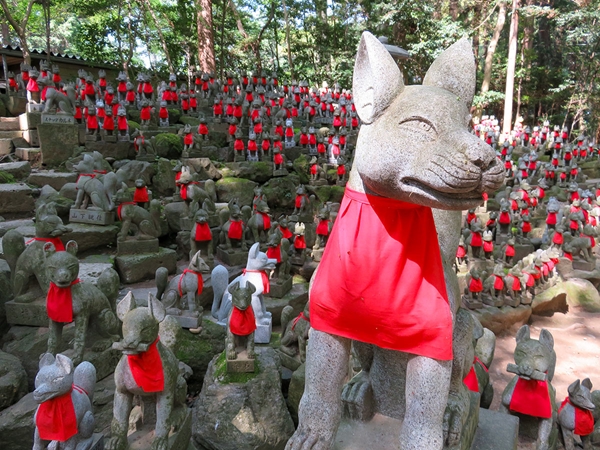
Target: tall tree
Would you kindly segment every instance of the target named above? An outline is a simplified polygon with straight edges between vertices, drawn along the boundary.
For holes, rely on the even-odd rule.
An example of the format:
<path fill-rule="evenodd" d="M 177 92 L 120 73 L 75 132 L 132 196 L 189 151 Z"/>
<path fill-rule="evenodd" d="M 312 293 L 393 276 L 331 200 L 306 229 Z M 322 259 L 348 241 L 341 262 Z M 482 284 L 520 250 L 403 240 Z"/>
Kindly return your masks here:
<path fill-rule="evenodd" d="M 196 20 L 197 30 L 198 61 L 203 72 L 214 72 L 216 66 L 215 62 L 214 43 L 212 7 L 212 0 L 196 0 L 197 12 Z"/>
<path fill-rule="evenodd" d="M 0 0 L 0 4 L 7 20 L 16 33 L 19 40 L 21 50 L 23 54 L 24 62 L 31 65 L 31 57 L 28 42 L 28 32 L 27 27 L 31 14 L 32 8 L 36 0 L 28 0 L 27 6 L 24 14 L 21 20 L 18 21 L 15 11 L 15 4 L 13 3 L 10 9 L 7 0 Z"/>
<path fill-rule="evenodd" d="M 520 0 L 513 0 L 512 7 L 509 40 L 509 48 L 507 64 L 506 77 L 505 103 L 504 108 L 503 133 L 506 135 L 512 130 L 512 115 L 514 92 L 515 71 L 516 63 L 519 17 L 518 9 Z"/>
<path fill-rule="evenodd" d="M 488 47 L 485 60 L 483 81 L 481 87 L 481 93 L 483 94 L 489 90 L 492 73 L 492 68 L 494 56 L 506 18 L 506 1 L 500 0 L 498 7 L 498 14 L 496 24 L 491 38 Z"/>

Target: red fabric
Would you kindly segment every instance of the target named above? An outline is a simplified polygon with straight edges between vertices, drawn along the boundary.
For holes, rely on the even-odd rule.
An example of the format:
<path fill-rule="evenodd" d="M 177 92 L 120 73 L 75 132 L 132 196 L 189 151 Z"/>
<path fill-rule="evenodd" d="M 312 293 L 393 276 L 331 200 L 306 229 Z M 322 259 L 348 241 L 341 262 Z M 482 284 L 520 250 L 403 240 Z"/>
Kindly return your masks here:
<path fill-rule="evenodd" d="M 77 284 L 81 281 L 77 279 L 72 282 L 70 286 L 62 288 L 51 282 L 46 299 L 46 304 L 48 317 L 54 322 L 69 323 L 73 321 L 72 297 L 71 288 L 73 285 Z"/>
<path fill-rule="evenodd" d="M 484 252 L 492 252 L 494 247 L 494 245 L 492 241 L 484 241 L 483 244 L 483 248 Z"/>
<path fill-rule="evenodd" d="M 579 225 L 577 221 L 575 220 L 571 220 L 570 223 L 570 228 L 573 229 L 578 229 L 579 227 Z"/>
<path fill-rule="evenodd" d="M 511 220 L 510 215 L 509 213 L 505 211 L 506 212 L 501 212 L 499 219 L 499 223 L 502 224 L 507 225 L 505 224 L 510 224 Z"/>
<path fill-rule="evenodd" d="M 471 232 L 471 244 L 470 242 L 471 247 L 481 247 L 483 242 L 482 239 L 481 234 L 477 232 Z"/>
<path fill-rule="evenodd" d="M 178 281 L 178 287 L 179 297 L 183 296 L 183 293 L 181 285 L 182 281 L 187 273 L 190 273 L 196 275 L 198 282 L 197 294 L 199 295 L 202 293 L 203 287 L 203 281 L 202 274 L 198 272 L 194 271 L 190 269 L 184 269 L 184 270 Z"/>
<path fill-rule="evenodd" d="M 533 287 L 535 283 L 535 279 L 533 275 L 528 273 L 524 274 L 527 276 L 526 287 Z"/>
<path fill-rule="evenodd" d="M 118 119 L 118 129 L 121 130 L 127 130 L 128 126 L 127 120 L 125 116 L 119 116 Z"/>
<path fill-rule="evenodd" d="M 532 228 L 530 222 L 522 222 L 522 226 L 521 228 L 523 232 L 530 232 Z"/>
<path fill-rule="evenodd" d="M 121 219 L 122 221 L 122 210 L 123 206 L 130 205 L 136 205 L 136 203 L 134 202 L 124 202 L 120 204 L 119 205 L 117 209 L 117 215 L 120 221 Z"/>
<path fill-rule="evenodd" d="M 302 206 L 302 199 L 306 197 L 306 194 L 299 194 L 296 196 L 295 203 L 295 207 L 297 208 L 301 208 Z"/>
<path fill-rule="evenodd" d="M 294 135 L 294 133 L 293 128 L 289 127 L 285 129 L 285 136 L 288 137 L 293 137 Z"/>
<path fill-rule="evenodd" d="M 303 235 L 299 235 L 295 237 L 294 242 L 294 247 L 299 250 L 301 249 L 305 249 L 306 247 L 305 237 Z"/>
<path fill-rule="evenodd" d="M 467 216 L 466 220 L 469 225 L 473 220 L 477 219 L 477 215 L 474 213 L 469 213 Z"/>
<path fill-rule="evenodd" d="M 146 107 L 142 107 L 140 114 L 140 119 L 143 120 L 150 120 L 151 118 L 151 110 L 150 106 L 144 106 Z"/>
<path fill-rule="evenodd" d="M 472 292 L 478 293 L 483 291 L 483 283 L 481 279 L 479 279 L 471 278 L 470 282 L 469 283 L 469 291 Z"/>
<path fill-rule="evenodd" d="M 102 119 L 106 117 L 105 108 L 101 107 L 99 107 L 98 106 L 96 115 L 97 117 Z"/>
<path fill-rule="evenodd" d="M 268 294 L 270 291 L 270 283 L 269 278 L 265 271 L 243 269 L 242 273 L 244 274 L 249 273 L 260 273 L 263 285 L 263 293 Z"/>
<path fill-rule="evenodd" d="M 284 163 L 283 157 L 280 153 L 276 153 L 274 156 L 274 164 L 276 165 L 280 165 Z"/>
<path fill-rule="evenodd" d="M 466 386 L 470 390 L 474 392 L 479 392 L 479 383 L 477 378 L 475 369 L 475 365 L 478 364 L 487 372 L 489 371 L 483 362 L 476 356 L 475 356 L 473 364 L 470 371 L 463 381 Z"/>
<path fill-rule="evenodd" d="M 283 238 L 288 239 L 290 239 L 293 235 L 289 228 L 285 228 L 281 226 L 279 226 L 279 230 L 282 232 Z"/>
<path fill-rule="evenodd" d="M 580 237 L 587 238 L 590 240 L 591 244 L 591 248 L 594 248 L 596 246 L 596 242 L 594 237 L 593 236 L 589 236 L 584 234 L 580 234 Z"/>
<path fill-rule="evenodd" d="M 243 227 L 242 222 L 240 219 L 239 221 L 231 220 L 230 222 L 230 226 L 228 232 L 228 237 L 231 239 L 238 239 L 238 240 L 242 238 L 243 231 Z"/>
<path fill-rule="evenodd" d="M 312 164 L 310 168 L 310 172 L 312 175 L 316 175 L 317 173 L 317 164 Z"/>
<path fill-rule="evenodd" d="M 164 388 L 164 374 L 162 361 L 157 346 L 159 339 L 158 336 L 155 341 L 150 345 L 147 351 L 132 355 L 127 355 L 129 366 L 135 382 L 145 392 L 161 392 Z"/>
<path fill-rule="evenodd" d="M 502 290 L 504 287 L 504 282 L 502 277 L 498 275 L 494 275 L 495 277 L 493 288 L 497 290 Z"/>
<path fill-rule="evenodd" d="M 229 319 L 229 329 L 234 335 L 243 336 L 248 336 L 257 329 L 256 324 L 255 317 L 252 306 L 249 306 L 243 311 L 234 306 Z"/>
<path fill-rule="evenodd" d="M 128 91 L 126 95 L 126 101 L 129 102 L 133 102 L 135 99 L 135 92 L 133 91 Z"/>
<path fill-rule="evenodd" d="M 191 133 L 186 133 L 184 136 L 184 145 L 192 145 L 193 143 L 193 134 Z"/>
<path fill-rule="evenodd" d="M 557 213 L 555 212 L 549 212 L 547 217 L 546 222 L 549 225 L 556 225 L 557 221 Z"/>
<path fill-rule="evenodd" d="M 166 107 L 161 107 L 159 110 L 159 117 L 162 119 L 166 119 L 170 116 L 169 115 L 168 111 Z"/>
<path fill-rule="evenodd" d="M 35 78 L 30 78 L 28 81 L 28 83 L 26 89 L 31 92 L 39 92 L 39 86 Z"/>
<path fill-rule="evenodd" d="M 212 233 L 208 224 L 209 223 L 196 223 L 195 240 L 199 242 L 212 240 Z"/>
<path fill-rule="evenodd" d="M 40 404 L 36 412 L 35 421 L 40 438 L 44 440 L 64 442 L 68 440 L 78 432 L 77 423 L 77 419 L 71 395 L 72 389 L 66 393 L 57 397 L 48 400 Z"/>
<path fill-rule="evenodd" d="M 553 236 L 552 242 L 555 244 L 560 245 L 564 242 L 562 233 L 558 232 L 555 232 Z"/>
<path fill-rule="evenodd" d="M 87 128 L 91 130 L 96 129 L 98 129 L 98 123 L 97 116 L 93 115 L 89 115 L 87 118 Z"/>
<path fill-rule="evenodd" d="M 236 139 L 234 143 L 234 150 L 239 151 L 243 151 L 244 149 L 244 142 L 240 139 Z"/>
<path fill-rule="evenodd" d="M 207 125 L 201 123 L 198 128 L 198 133 L 201 135 L 208 135 L 209 131 Z"/>
<path fill-rule="evenodd" d="M 558 411 L 560 413 L 565 406 L 565 405 L 570 404 L 574 408 L 575 412 L 575 425 L 574 434 L 581 436 L 586 436 L 592 433 L 594 429 L 594 420 L 592 412 L 588 410 L 579 407 L 571 402 L 567 396 L 562 403 Z"/>
<path fill-rule="evenodd" d="M 103 125 L 103 129 L 106 130 L 110 130 L 110 131 L 114 130 L 114 120 L 113 116 L 106 116 Z"/>
<path fill-rule="evenodd" d="M 452 360 L 452 322 L 436 230 L 430 208 L 381 197 L 363 194 L 347 189 L 313 285 L 310 308 L 311 324 L 317 330 L 376 345 L 383 348 L 407 352 L 442 360 Z"/>
<path fill-rule="evenodd" d="M 29 245 L 31 242 L 36 241 L 49 242 L 53 244 L 55 248 L 56 251 L 65 251 L 65 248 L 63 243 L 60 238 L 56 237 L 54 238 L 50 238 L 34 237 L 26 242 L 26 245 Z"/>
<path fill-rule="evenodd" d="M 329 234 L 329 220 L 322 220 L 324 219 L 320 220 L 316 229 L 316 234 L 319 235 L 324 236 L 328 236 Z"/>
<path fill-rule="evenodd" d="M 511 274 L 510 274 L 507 276 L 512 278 L 512 281 L 511 290 L 515 291 L 519 291 L 521 290 L 521 286 L 520 279 L 517 277 Z"/>
<path fill-rule="evenodd" d="M 269 230 L 271 226 L 271 220 L 268 214 L 267 213 L 259 212 L 257 213 L 262 216 L 263 220 L 263 229 L 265 230 Z"/>
<path fill-rule="evenodd" d="M 133 200 L 135 201 L 133 202 L 148 202 L 149 200 L 148 192 L 147 187 L 136 187 Z"/>
<path fill-rule="evenodd" d="M 509 407 L 511 411 L 535 417 L 547 419 L 552 417 L 552 408 L 547 381 L 527 380 L 519 377 L 516 383 Z"/>
<path fill-rule="evenodd" d="M 150 82 L 144 82 L 143 87 L 143 91 L 145 94 L 149 94 L 153 93 L 153 88 Z"/>
<path fill-rule="evenodd" d="M 266 253 L 267 257 L 271 259 L 276 259 L 277 263 L 281 263 L 281 248 L 279 244 L 278 246 L 274 247 L 270 247 L 268 248 Z"/>
<path fill-rule="evenodd" d="M 294 330 L 297 324 L 300 320 L 304 320 L 308 322 L 310 322 L 309 318 L 306 317 L 302 311 L 297 317 L 293 320 L 291 329 Z"/>
<path fill-rule="evenodd" d="M 337 175 L 341 176 L 344 175 L 345 175 L 346 171 L 345 166 L 343 165 L 339 165 L 337 169 Z"/>
<path fill-rule="evenodd" d="M 459 258 L 463 258 L 467 255 L 467 251 L 465 247 L 459 245 L 457 249 L 456 257 Z"/>
<path fill-rule="evenodd" d="M 256 142 L 255 140 L 249 140 L 248 143 L 248 150 L 253 152 L 257 151 L 257 147 Z"/>
<path fill-rule="evenodd" d="M 515 250 L 514 246 L 510 245 L 507 245 L 505 252 L 505 255 L 508 256 L 515 256 Z"/>
<path fill-rule="evenodd" d="M 14 89 L 17 90 L 18 90 L 18 85 L 15 79 L 13 78 L 9 78 L 9 86 Z"/>

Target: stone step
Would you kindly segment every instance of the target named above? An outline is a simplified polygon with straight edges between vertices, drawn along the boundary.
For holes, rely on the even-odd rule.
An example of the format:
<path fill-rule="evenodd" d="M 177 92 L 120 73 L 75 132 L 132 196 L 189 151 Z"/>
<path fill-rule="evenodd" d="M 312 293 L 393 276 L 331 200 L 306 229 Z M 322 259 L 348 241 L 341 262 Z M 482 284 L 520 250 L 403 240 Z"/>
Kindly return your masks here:
<path fill-rule="evenodd" d="M 14 146 L 12 140 L 13 139 L 0 139 L 0 156 L 6 155 L 10 154 L 13 150 Z"/>
<path fill-rule="evenodd" d="M 20 130 L 20 127 L 18 118 L 14 118 L 2 117 L 0 119 L 0 131 L 16 131 Z"/>
<path fill-rule="evenodd" d="M 58 191 L 67 183 L 74 183 L 77 179 L 77 174 L 68 172 L 38 171 L 40 172 L 30 173 L 27 183 L 41 187 L 48 185 Z"/>
<path fill-rule="evenodd" d="M 39 161 L 41 158 L 41 148 L 15 148 L 15 155 L 23 161 L 29 161 L 32 163 Z"/>
<path fill-rule="evenodd" d="M 19 130 L 9 130 L 11 131 L 5 130 L 0 130 L 0 139 L 5 139 L 22 138 L 23 136 L 23 132 Z"/>
<path fill-rule="evenodd" d="M 28 177 L 31 171 L 31 167 L 29 161 L 21 161 L 17 162 L 5 163 L 0 163 L 0 172 L 5 172 L 13 176 L 17 180 L 22 180 Z"/>
<path fill-rule="evenodd" d="M 33 214 L 34 208 L 34 200 L 32 196 L 32 189 L 25 184 L 21 183 L 17 184 L 0 184 L 0 214 L 11 213 L 23 213 L 28 212 Z"/>

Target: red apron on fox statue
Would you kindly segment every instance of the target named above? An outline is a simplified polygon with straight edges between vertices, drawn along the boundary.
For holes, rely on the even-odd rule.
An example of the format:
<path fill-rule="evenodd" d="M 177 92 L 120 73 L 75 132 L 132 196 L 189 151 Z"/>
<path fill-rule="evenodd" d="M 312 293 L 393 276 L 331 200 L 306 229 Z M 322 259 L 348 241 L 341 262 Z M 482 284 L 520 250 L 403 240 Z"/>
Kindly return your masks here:
<path fill-rule="evenodd" d="M 450 389 L 465 397 L 462 377 L 452 375 L 453 343 L 453 315 L 458 309 L 458 283 L 452 267 L 460 235 L 461 211 L 483 204 L 482 194 L 496 190 L 504 181 L 504 169 L 491 148 L 468 131 L 469 111 L 475 90 L 475 62 L 470 44 L 465 38 L 453 45 L 436 59 L 427 73 L 422 86 L 404 86 L 402 75 L 386 48 L 370 33 L 363 32 L 355 64 L 352 92 L 362 125 L 357 140 L 354 164 L 338 214 L 310 291 L 311 336 L 308 342 L 306 366 L 306 384 L 299 411 L 299 426 L 287 445 L 286 450 L 331 449 L 342 412 L 340 397 L 347 372 L 351 341 L 366 351 L 359 356 L 363 370 L 349 385 L 342 395 L 350 408 L 355 404 L 358 416 L 363 410 L 363 383 L 370 384 L 372 412 L 405 419 L 399 437 L 403 449 L 441 450 L 444 444 L 452 446 L 460 444 L 460 433 L 444 433 L 443 425 Z M 388 386 L 383 381 L 403 364 L 406 369 L 404 386 Z M 377 367 L 377 372 L 369 376 L 370 367 Z M 398 402 L 398 391 L 406 392 Z"/>

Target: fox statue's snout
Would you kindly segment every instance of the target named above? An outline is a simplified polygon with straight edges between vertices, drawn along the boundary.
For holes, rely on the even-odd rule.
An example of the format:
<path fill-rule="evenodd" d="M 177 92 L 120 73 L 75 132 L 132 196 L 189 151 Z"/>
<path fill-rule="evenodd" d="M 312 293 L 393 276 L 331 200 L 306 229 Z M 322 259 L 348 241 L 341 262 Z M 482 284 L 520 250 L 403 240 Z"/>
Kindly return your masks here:
<path fill-rule="evenodd" d="M 372 34 L 364 33 L 359 46 L 353 84 L 357 111 L 363 123 L 358 139 L 354 171 L 358 173 L 367 190 L 382 196 L 441 209 L 463 210 L 482 204 L 483 193 L 492 193 L 501 186 L 504 180 L 504 171 L 492 148 L 468 131 L 469 111 L 475 90 L 475 61 L 468 41 L 464 39 L 454 44 L 438 57 L 427 72 L 422 85 L 405 86 L 400 71 L 387 51 Z"/>

